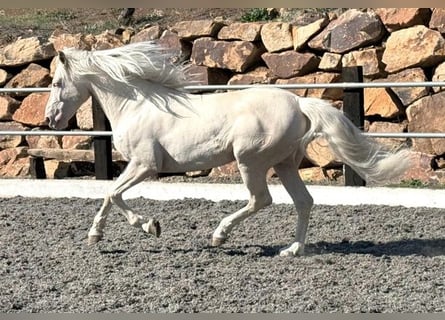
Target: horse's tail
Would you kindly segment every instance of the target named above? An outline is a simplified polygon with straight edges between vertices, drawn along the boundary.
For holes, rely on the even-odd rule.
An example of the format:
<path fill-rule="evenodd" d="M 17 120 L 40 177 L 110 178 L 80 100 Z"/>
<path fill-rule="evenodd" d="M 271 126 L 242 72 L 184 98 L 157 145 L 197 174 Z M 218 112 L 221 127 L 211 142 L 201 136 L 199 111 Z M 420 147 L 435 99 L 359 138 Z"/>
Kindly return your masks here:
<path fill-rule="evenodd" d="M 323 137 L 328 143 L 330 148 L 335 156 L 344 163 L 348 165 L 364 179 L 368 181 L 383 182 L 398 177 L 406 171 L 410 164 L 410 157 L 408 149 L 392 150 L 387 150 L 370 138 L 365 136 L 343 113 L 335 108 L 329 103 L 320 99 L 314 98 L 302 98 L 297 98 L 301 111 L 310 120 L 310 128 L 301 140 L 305 151 L 309 142 L 318 137 Z"/>

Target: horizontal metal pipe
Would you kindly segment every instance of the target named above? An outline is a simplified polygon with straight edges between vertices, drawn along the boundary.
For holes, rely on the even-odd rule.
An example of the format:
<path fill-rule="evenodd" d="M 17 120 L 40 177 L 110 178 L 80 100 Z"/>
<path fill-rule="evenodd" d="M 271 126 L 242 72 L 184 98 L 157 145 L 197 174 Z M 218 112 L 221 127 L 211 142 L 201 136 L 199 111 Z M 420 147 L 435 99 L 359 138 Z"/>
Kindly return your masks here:
<path fill-rule="evenodd" d="M 4 135 L 27 136 L 112 136 L 112 131 L 54 131 L 32 130 L 34 131 L 0 131 L 0 136 Z"/>
<path fill-rule="evenodd" d="M 23 136 L 112 136 L 112 131 L 52 131 L 34 130 L 32 131 L 0 131 L 0 136 L 4 135 Z M 445 138 L 445 133 L 413 133 L 415 132 L 407 133 L 374 133 L 364 132 L 363 134 L 370 137 L 377 138 Z"/>
<path fill-rule="evenodd" d="M 359 88 L 372 88 L 401 87 L 445 87 L 445 82 L 380 82 L 358 83 L 349 83 L 343 82 L 341 83 L 328 83 L 306 84 L 274 84 L 252 85 L 192 85 L 183 87 L 185 90 L 194 91 L 198 90 L 201 91 L 226 90 L 238 90 L 250 88 L 271 88 L 294 89 L 311 89 L 334 88 L 352 89 Z"/>
<path fill-rule="evenodd" d="M 375 138 L 428 138 L 432 139 L 437 138 L 445 138 L 445 133 L 413 133 L 415 132 L 409 133 L 374 133 L 365 132 L 364 135 Z"/>
<path fill-rule="evenodd" d="M 51 88 L 40 88 L 34 87 L 36 88 L 0 88 L 0 93 L 24 93 L 41 92 L 50 92 Z"/>
<path fill-rule="evenodd" d="M 445 87 L 445 82 L 380 82 L 358 83 L 346 83 L 295 84 L 275 84 L 253 85 L 193 85 L 184 87 L 185 90 L 193 91 L 196 90 L 204 91 L 225 90 L 237 90 L 255 87 L 260 88 L 273 87 L 287 89 L 308 89 L 331 88 L 374 88 L 397 87 Z M 0 131 L 0 135 L 35 136 L 112 136 L 112 132 L 108 131 L 42 131 L 37 130 L 33 131 Z M 365 135 L 377 138 L 445 138 L 445 133 L 364 133 Z M 44 92 L 49 92 L 52 88 L 0 88 L 0 93 L 9 93 Z"/>
<path fill-rule="evenodd" d="M 200 91 L 229 90 L 237 90 L 251 88 L 271 88 L 294 89 L 310 89 L 333 88 L 341 88 L 345 89 L 364 88 L 408 87 L 445 87 L 445 82 L 435 81 L 437 82 L 430 81 L 432 82 L 379 82 L 357 83 L 346 83 L 348 82 L 335 83 L 299 84 L 273 84 L 251 85 L 190 85 L 183 88 L 184 90 L 193 91 L 199 90 Z M 44 92 L 48 92 L 52 89 L 48 87 L 49 88 L 0 88 L 0 93 L 17 93 Z"/>

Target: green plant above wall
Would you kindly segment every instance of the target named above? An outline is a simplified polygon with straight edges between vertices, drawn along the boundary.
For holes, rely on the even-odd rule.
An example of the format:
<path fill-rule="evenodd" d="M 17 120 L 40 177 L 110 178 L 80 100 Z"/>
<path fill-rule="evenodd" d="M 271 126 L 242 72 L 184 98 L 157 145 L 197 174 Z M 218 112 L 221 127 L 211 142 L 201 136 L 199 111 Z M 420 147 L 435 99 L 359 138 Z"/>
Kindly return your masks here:
<path fill-rule="evenodd" d="M 248 11 L 241 17 L 241 21 L 244 22 L 248 22 L 265 21 L 272 20 L 275 16 L 265 8 L 253 8 Z"/>

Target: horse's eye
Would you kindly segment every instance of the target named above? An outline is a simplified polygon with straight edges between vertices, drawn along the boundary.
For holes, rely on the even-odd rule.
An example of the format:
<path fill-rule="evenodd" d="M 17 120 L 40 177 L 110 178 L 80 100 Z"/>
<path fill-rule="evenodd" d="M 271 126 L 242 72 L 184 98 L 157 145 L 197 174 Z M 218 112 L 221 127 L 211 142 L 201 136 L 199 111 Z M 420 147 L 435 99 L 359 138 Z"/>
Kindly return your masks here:
<path fill-rule="evenodd" d="M 54 82 L 53 84 L 52 82 L 52 87 L 57 88 L 61 87 L 61 84 L 58 82 Z"/>

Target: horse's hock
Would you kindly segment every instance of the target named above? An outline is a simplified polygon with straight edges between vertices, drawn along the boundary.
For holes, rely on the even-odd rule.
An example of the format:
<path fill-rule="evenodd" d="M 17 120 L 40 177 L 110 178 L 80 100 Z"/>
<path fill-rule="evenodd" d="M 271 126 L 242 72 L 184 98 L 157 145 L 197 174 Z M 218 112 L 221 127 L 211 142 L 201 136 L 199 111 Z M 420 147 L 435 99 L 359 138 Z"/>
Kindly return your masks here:
<path fill-rule="evenodd" d="M 48 40 L 36 37 L 21 39 L 0 49 L 0 85 L 5 88 L 26 87 L 48 87 L 53 75 L 56 52 L 66 46 L 97 50 L 121 46 L 128 42 L 156 39 L 165 46 L 177 52 L 178 60 L 191 61 L 196 79 L 202 84 L 332 83 L 341 81 L 341 67 L 362 66 L 365 82 L 391 81 L 395 82 L 443 80 L 444 76 L 445 46 L 443 22 L 445 18 L 445 10 L 440 8 L 379 8 L 363 10 L 352 9 L 337 15 L 310 14 L 302 16 L 293 22 L 265 22 L 231 23 L 227 21 L 184 21 L 175 25 L 169 30 L 160 30 L 156 25 L 134 32 L 105 33 L 94 35 L 84 35 L 55 32 Z M 434 122 L 428 110 L 433 100 L 436 106 L 445 104 L 442 88 L 381 88 L 375 89 L 365 89 L 364 99 L 366 128 L 379 128 L 380 132 L 393 132 L 394 126 L 385 124 L 399 124 L 403 132 L 445 132 L 443 108 L 434 111 Z M 0 136 L 0 175 L 7 177 L 25 177 L 35 173 L 35 160 L 44 159 L 48 165 L 50 159 L 55 167 L 70 161 L 93 161 L 87 151 L 73 152 L 57 146 L 35 147 L 37 136 L 32 144 L 29 138 Z M 0 96 L 0 130 L 17 130 L 44 129 L 42 116 L 47 97 L 47 93 L 35 93 L 23 95 L 14 93 Z M 416 139 L 407 142 L 418 160 L 404 179 L 417 179 L 427 182 L 443 182 L 443 158 L 445 151 L 440 146 L 442 141 L 429 139 Z M 317 171 L 340 170 L 338 162 L 329 160 L 330 155 L 323 156 L 323 146 L 313 152 L 319 157 L 315 162 L 306 161 L 303 169 L 306 176 L 320 177 L 326 181 L 326 175 L 316 175 Z M 328 99 L 341 106 L 342 90 L 334 89 L 301 89 L 292 91 L 299 95 Z M 84 121 L 78 117 L 70 123 L 70 129 L 92 130 L 86 123 L 91 116 L 91 110 L 87 108 L 82 114 Z M 220 172 L 237 174 L 231 163 L 224 168 L 215 168 L 210 175 L 216 175 Z M 400 142 L 389 140 L 389 147 Z M 22 148 L 27 148 L 28 152 L 22 153 Z M 308 174 L 308 170 L 313 170 L 313 175 Z"/>

